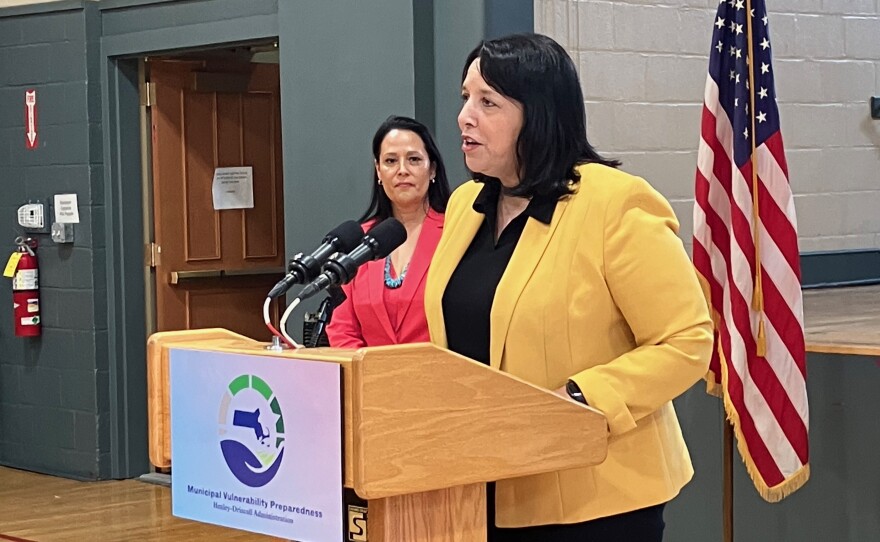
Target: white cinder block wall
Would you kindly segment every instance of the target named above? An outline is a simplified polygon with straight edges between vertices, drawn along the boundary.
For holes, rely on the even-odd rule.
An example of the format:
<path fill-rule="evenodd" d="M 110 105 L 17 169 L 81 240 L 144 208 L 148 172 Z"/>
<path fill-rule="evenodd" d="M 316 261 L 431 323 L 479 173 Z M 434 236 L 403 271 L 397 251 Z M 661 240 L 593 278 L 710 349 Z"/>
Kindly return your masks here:
<path fill-rule="evenodd" d="M 798 219 L 801 251 L 880 248 L 880 120 L 870 119 L 869 96 L 880 96 L 880 0 L 767 0 L 777 95 Z M 682 224 L 681 238 L 691 247 L 693 190 L 700 117 L 713 21 L 719 0 L 633 0 L 617 1 L 535 0 L 535 30 L 561 42 L 578 65 L 587 105 L 589 139 L 600 151 L 623 160 L 625 170 L 645 177 L 671 201 Z"/>

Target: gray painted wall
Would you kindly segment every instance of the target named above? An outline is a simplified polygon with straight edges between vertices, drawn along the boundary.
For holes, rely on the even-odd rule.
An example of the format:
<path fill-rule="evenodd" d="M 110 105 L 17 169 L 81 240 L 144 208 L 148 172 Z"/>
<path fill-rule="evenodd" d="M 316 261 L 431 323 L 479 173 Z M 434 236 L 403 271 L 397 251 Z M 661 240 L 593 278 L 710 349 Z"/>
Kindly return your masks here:
<path fill-rule="evenodd" d="M 434 2 L 434 64 L 435 136 L 446 164 L 449 180 L 454 188 L 469 179 L 461 151 L 461 133 L 457 123 L 457 117 L 461 107 L 461 76 L 466 57 L 481 40 L 511 33 L 532 31 L 534 18 L 532 0 L 444 0 Z"/>
<path fill-rule="evenodd" d="M 76 241 L 71 245 L 54 245 L 47 235 L 38 235 L 44 335 L 38 339 L 14 338 L 11 314 L 11 285 L 5 278 L 0 285 L 0 393 L 0 464 L 83 478 L 106 477 L 109 472 L 109 424 L 106 295 L 103 172 L 101 161 L 100 93 L 96 35 L 87 31 L 96 28 L 97 12 L 90 8 L 84 10 L 81 2 L 59 2 L 57 10 L 41 9 L 30 15 L 22 8 L 0 12 L 0 184 L 0 223 L 5 225 L 1 246 L 4 253 L 11 252 L 16 231 L 15 208 L 29 198 L 46 199 L 57 193 L 77 193 L 81 223 L 75 227 Z M 37 90 L 39 144 L 36 150 L 24 149 L 24 93 L 27 88 Z"/>
<path fill-rule="evenodd" d="M 286 245 L 288 254 L 312 250 L 328 231 L 344 220 L 361 216 L 369 202 L 372 179 L 371 138 L 377 127 L 391 114 L 413 116 L 415 112 L 413 12 L 412 0 L 388 0 L 376 3 L 348 0 L 322 3 L 279 2 L 278 12 L 283 134 Z M 295 337 L 301 337 L 302 314 L 307 310 L 314 310 L 320 300 L 318 296 L 307 302 L 291 316 L 289 328 Z"/>
<path fill-rule="evenodd" d="M 457 116 L 461 106 L 461 75 L 464 62 L 469 52 L 477 45 L 484 35 L 485 17 L 483 1 L 452 0 L 435 2 L 435 88 L 436 112 L 435 135 L 446 165 L 450 184 L 455 187 L 469 179 L 464 163 L 461 147 L 461 132 L 458 127 Z"/>
<path fill-rule="evenodd" d="M 880 367 L 877 360 L 869 357 L 809 354 L 807 363 L 810 410 L 811 477 L 805 486 L 779 503 L 769 504 L 759 498 L 737 452 L 734 458 L 734 534 L 737 541 L 759 541 L 790 542 L 813 541 L 858 542 L 875 539 L 880 529 L 880 469 L 877 464 L 876 451 L 880 445 L 880 393 Z M 722 539 L 722 445 L 722 410 L 720 401 L 707 395 L 701 382 L 674 402 L 695 468 L 695 478 L 667 508 L 665 516 L 667 527 L 666 539 L 672 542 L 698 542 Z"/>

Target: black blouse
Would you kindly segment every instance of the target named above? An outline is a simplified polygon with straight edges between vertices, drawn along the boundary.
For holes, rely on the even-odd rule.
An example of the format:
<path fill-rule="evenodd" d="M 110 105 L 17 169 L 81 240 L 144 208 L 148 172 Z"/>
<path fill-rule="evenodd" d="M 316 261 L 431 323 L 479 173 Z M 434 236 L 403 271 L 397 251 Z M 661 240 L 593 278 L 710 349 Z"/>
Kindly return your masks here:
<path fill-rule="evenodd" d="M 485 364 L 489 364 L 490 336 L 490 314 L 497 287 L 515 250 L 529 217 L 546 224 L 550 224 L 557 202 L 555 198 L 536 196 L 532 198 L 525 210 L 508 224 L 495 242 L 495 232 L 498 202 L 501 186 L 498 181 L 487 181 L 473 204 L 474 211 L 484 214 L 485 218 L 467 250 L 452 275 L 444 292 L 442 305 L 448 345 L 448 349 Z"/>

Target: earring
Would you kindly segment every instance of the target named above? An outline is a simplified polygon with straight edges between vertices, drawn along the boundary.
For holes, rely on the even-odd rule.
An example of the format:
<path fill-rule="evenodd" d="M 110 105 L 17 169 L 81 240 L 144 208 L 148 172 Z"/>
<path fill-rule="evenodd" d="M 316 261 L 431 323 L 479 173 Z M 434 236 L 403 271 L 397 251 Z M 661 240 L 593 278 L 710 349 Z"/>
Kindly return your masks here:
<path fill-rule="evenodd" d="M 434 184 L 435 182 L 436 184 L 436 180 L 435 178 L 431 178 L 430 181 L 430 183 Z"/>
<path fill-rule="evenodd" d="M 382 181 L 381 179 L 377 179 L 377 184 L 381 186 L 382 185 Z"/>

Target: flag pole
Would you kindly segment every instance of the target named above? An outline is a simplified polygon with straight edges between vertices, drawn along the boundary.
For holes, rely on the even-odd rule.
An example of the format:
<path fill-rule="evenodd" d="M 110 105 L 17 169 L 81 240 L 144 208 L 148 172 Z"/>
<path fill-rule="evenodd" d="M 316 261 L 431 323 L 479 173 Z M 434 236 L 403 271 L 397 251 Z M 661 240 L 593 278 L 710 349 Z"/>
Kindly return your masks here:
<path fill-rule="evenodd" d="M 755 122 L 755 91 L 754 78 L 753 29 L 751 0 L 746 0 L 746 23 L 747 33 L 746 40 L 748 49 L 746 62 L 748 73 L 749 108 L 751 153 L 750 157 L 752 178 L 753 230 L 753 242 L 755 250 L 755 271 L 752 307 L 758 314 L 758 328 L 756 338 L 756 355 L 762 357 L 766 355 L 766 340 L 764 326 L 764 310 L 762 280 L 762 267 L 760 245 L 760 232 L 761 224 L 759 210 L 759 191 L 757 165 Z"/>
<path fill-rule="evenodd" d="M 752 191 L 753 241 L 755 253 L 755 269 L 752 307 L 758 314 L 758 327 L 756 337 L 756 356 L 766 356 L 766 339 L 764 325 L 764 313 L 760 235 L 761 222 L 759 210 L 759 192 L 756 148 L 754 62 L 752 7 L 751 0 L 746 0 L 746 28 L 748 84 L 750 133 L 751 153 L 750 152 Z M 734 433 L 733 420 L 725 419 L 723 433 L 723 463 L 722 468 L 723 486 L 722 505 L 723 509 L 722 522 L 723 538 L 724 542 L 734 542 L 733 499 L 733 475 Z"/>
<path fill-rule="evenodd" d="M 732 422 L 724 419 L 723 442 L 723 463 L 722 467 L 723 485 L 722 505 L 723 509 L 722 522 L 723 542 L 734 542 L 733 531 L 734 533 L 733 512 L 733 468 L 734 438 Z"/>

